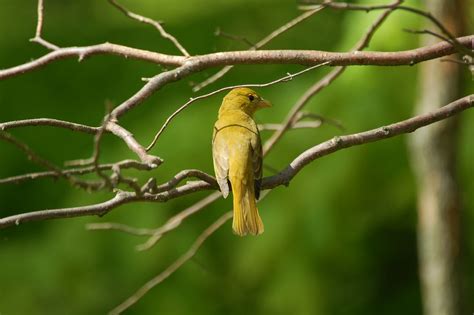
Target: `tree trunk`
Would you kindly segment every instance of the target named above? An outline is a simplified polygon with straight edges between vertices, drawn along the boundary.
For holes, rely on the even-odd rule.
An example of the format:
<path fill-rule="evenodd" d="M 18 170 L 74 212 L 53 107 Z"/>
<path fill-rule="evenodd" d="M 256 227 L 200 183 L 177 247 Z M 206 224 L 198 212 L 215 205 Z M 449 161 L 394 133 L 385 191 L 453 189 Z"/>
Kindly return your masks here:
<path fill-rule="evenodd" d="M 460 201 L 458 185 L 456 178 L 456 155 L 458 119 L 452 118 L 422 129 L 413 134 L 410 140 L 410 150 L 412 165 L 417 180 L 418 194 L 418 245 L 419 265 L 424 315 L 461 315 L 460 242 Z M 461 95 L 461 67 L 457 64 L 438 61 L 425 62 L 420 68 L 419 81 L 419 97 L 416 108 L 416 113 L 426 113 L 452 101 Z M 455 35 L 463 32 L 463 18 L 462 0 L 425 0 L 427 9 L 437 18 Z M 440 40 L 425 34 L 424 44 L 435 42 Z M 430 25 L 426 24 L 426 29 L 435 29 Z"/>

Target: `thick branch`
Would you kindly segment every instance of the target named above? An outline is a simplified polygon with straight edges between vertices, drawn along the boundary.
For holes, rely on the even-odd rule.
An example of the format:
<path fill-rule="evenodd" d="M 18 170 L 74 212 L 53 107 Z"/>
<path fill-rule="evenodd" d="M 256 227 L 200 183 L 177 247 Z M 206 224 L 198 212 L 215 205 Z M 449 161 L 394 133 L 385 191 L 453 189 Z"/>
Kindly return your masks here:
<path fill-rule="evenodd" d="M 343 136 L 339 136 L 308 149 L 291 162 L 289 166 L 277 175 L 263 179 L 262 186 L 266 189 L 270 189 L 282 184 L 287 185 L 296 174 L 305 166 L 316 159 L 340 150 L 346 148 L 393 137 L 405 133 L 410 133 L 421 127 L 426 126 L 441 120 L 445 119 L 474 106 L 474 93 L 451 103 L 435 111 L 423 115 L 419 115 L 409 119 L 396 123 L 367 131 L 355 134 Z"/>
<path fill-rule="evenodd" d="M 474 94 L 455 101 L 433 112 L 417 116 L 397 123 L 363 132 L 334 138 L 313 147 L 300 154 L 289 166 L 277 175 L 262 179 L 262 189 L 271 189 L 281 185 L 287 185 L 298 172 L 314 160 L 345 148 L 389 138 L 405 133 L 410 133 L 421 127 L 446 119 L 474 106 Z M 140 201 L 163 202 L 195 192 L 205 190 L 217 189 L 217 184 L 203 181 L 194 181 L 170 190 L 155 194 L 146 193 L 141 196 L 131 192 L 120 192 L 112 199 L 103 203 L 88 206 L 31 212 L 11 216 L 0 219 L 0 228 L 6 227 L 23 222 L 91 215 L 103 215 L 112 209 L 122 204 L 134 201 Z"/>
<path fill-rule="evenodd" d="M 192 65 L 192 70 L 188 74 L 211 67 L 242 64 L 294 64 L 313 65 L 328 61 L 333 65 L 369 65 L 388 66 L 411 65 L 424 61 L 449 55 L 456 52 L 456 48 L 449 43 L 441 42 L 436 44 L 416 49 L 396 52 L 331 52 L 312 50 L 274 50 L 252 51 L 235 51 L 214 53 L 186 58 L 181 56 L 163 54 L 110 43 L 106 43 L 90 46 L 60 48 L 30 62 L 11 68 L 0 70 L 0 80 L 35 70 L 54 61 L 77 56 L 80 60 L 93 55 L 104 54 L 118 55 L 123 57 L 151 62 L 162 65 L 175 66 Z M 474 35 L 457 38 L 458 42 L 468 49 L 473 49 Z M 184 76 L 178 75 L 177 80 Z"/>
<path fill-rule="evenodd" d="M 99 45 L 79 47 L 72 47 L 60 48 L 32 61 L 11 68 L 0 70 L 0 80 L 15 76 L 35 70 L 55 61 L 68 58 L 77 57 L 81 61 L 85 58 L 90 56 L 103 54 L 116 55 L 126 58 L 141 60 L 163 65 L 176 66 L 183 64 L 186 58 L 181 56 L 167 55 L 145 50 L 138 49 L 110 43 L 97 44 Z"/>
<path fill-rule="evenodd" d="M 455 53 L 456 49 L 451 44 L 443 42 L 434 45 L 407 51 L 393 52 L 362 52 L 358 51 L 346 53 L 315 51 L 285 50 L 247 51 L 223 52 L 204 55 L 189 58 L 184 65 L 173 70 L 161 73 L 151 79 L 134 95 L 114 109 L 111 114 L 114 118 L 118 118 L 134 107 L 138 105 L 166 84 L 182 79 L 194 73 L 210 67 L 227 65 L 232 64 L 262 64 L 266 63 L 285 64 L 295 64 L 314 65 L 329 61 L 331 65 L 375 65 L 384 66 L 413 65 L 420 62 L 441 57 Z M 459 38 L 459 42 L 470 49 L 474 44 L 474 35 Z"/>

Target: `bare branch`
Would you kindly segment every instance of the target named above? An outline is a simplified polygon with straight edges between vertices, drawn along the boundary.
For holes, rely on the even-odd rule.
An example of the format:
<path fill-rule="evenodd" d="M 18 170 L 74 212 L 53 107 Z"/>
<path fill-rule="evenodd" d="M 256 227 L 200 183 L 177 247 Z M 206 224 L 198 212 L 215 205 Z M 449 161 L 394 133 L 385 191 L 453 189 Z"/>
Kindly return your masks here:
<path fill-rule="evenodd" d="M 109 124 L 110 120 L 110 116 L 108 113 L 105 118 L 103 123 L 94 137 L 94 148 L 92 158 L 92 164 L 94 168 L 96 174 L 104 180 L 104 184 L 110 188 L 110 189 L 115 188 L 112 184 L 108 176 L 105 175 L 99 167 L 100 147 L 101 140 L 103 135 L 106 130 L 106 126 Z M 108 107 L 107 111 L 110 112 L 110 104 L 106 104 L 106 107 Z"/>
<path fill-rule="evenodd" d="M 64 173 L 61 169 L 52 163 L 37 154 L 27 145 L 18 140 L 6 132 L 0 130 L 0 139 L 1 139 L 14 145 L 19 149 L 26 155 L 28 159 L 45 168 L 56 177 L 61 177 L 67 179 L 71 185 L 84 189 L 89 190 L 87 191 L 102 189 L 103 183 L 99 181 L 88 181 L 80 180 L 72 176 L 68 173 Z M 7 182 L 3 179 L 0 183 Z"/>
<path fill-rule="evenodd" d="M 149 281 L 142 287 L 125 301 L 112 310 L 109 315 L 120 314 L 134 304 L 150 290 L 165 280 L 184 264 L 192 258 L 207 239 L 225 223 L 232 218 L 232 212 L 230 211 L 224 214 L 216 221 L 212 224 L 199 236 L 186 253 L 185 253 L 161 273 Z"/>
<path fill-rule="evenodd" d="M 21 175 L 0 179 L 0 184 L 14 183 L 17 184 L 29 180 L 45 178 L 57 178 L 61 177 L 57 172 L 53 171 L 46 171 L 44 172 L 37 172 Z M 128 168 L 133 168 L 139 170 L 150 170 L 152 169 L 148 163 L 143 163 L 138 161 L 132 160 L 124 160 L 116 163 L 102 164 L 97 166 L 101 171 L 106 170 L 110 170 L 116 166 L 120 167 L 121 169 Z M 61 173 L 65 175 L 82 175 L 91 173 L 95 172 L 94 166 L 89 166 L 87 167 L 77 168 L 61 170 Z"/>
<path fill-rule="evenodd" d="M 123 6 L 119 4 L 114 0 L 108 0 L 110 4 L 114 6 L 128 17 L 135 20 L 139 21 L 139 22 L 151 25 L 157 29 L 162 37 L 171 41 L 181 52 L 184 56 L 189 57 L 190 55 L 186 50 L 179 42 L 176 38 L 167 32 L 165 30 L 159 21 L 154 20 L 137 14 L 130 11 Z"/>
<path fill-rule="evenodd" d="M 426 114 L 416 116 L 400 122 L 359 133 L 343 136 L 338 136 L 313 147 L 300 154 L 297 158 L 292 161 L 289 166 L 277 175 L 269 178 L 264 178 L 261 185 L 266 189 L 270 189 L 280 185 L 287 185 L 296 174 L 305 166 L 316 159 L 340 150 L 354 146 L 389 138 L 406 133 L 410 133 L 421 127 L 446 119 L 474 106 L 474 94 L 471 94 L 455 101 L 436 110 Z"/>
<path fill-rule="evenodd" d="M 254 47 L 254 43 L 250 42 L 246 37 L 242 36 L 240 36 L 224 32 L 219 28 L 217 28 L 214 34 L 215 36 L 219 36 L 236 41 L 240 41 L 244 43 L 250 47 Z"/>
<path fill-rule="evenodd" d="M 412 65 L 421 62 L 449 55 L 458 51 L 449 43 L 442 42 L 433 45 L 406 51 L 392 52 L 360 52 L 356 54 L 352 52 L 346 53 L 342 52 L 329 52 L 313 50 L 302 51 L 296 50 L 241 51 L 212 53 L 188 58 L 180 56 L 169 55 L 108 43 L 91 46 L 61 48 L 33 61 L 11 68 L 0 70 L 0 80 L 35 70 L 57 60 L 78 56 L 80 60 L 93 55 L 102 54 L 108 54 L 152 62 L 159 65 L 184 66 L 179 70 L 165 72 L 169 75 L 165 83 L 176 81 L 196 72 L 212 67 L 241 64 L 294 64 L 313 65 L 328 61 L 333 65 L 366 65 L 389 66 Z M 472 49 L 474 36 L 459 37 L 457 41 L 468 49 Z"/>
<path fill-rule="evenodd" d="M 166 84 L 182 79 L 194 73 L 210 67 L 232 64 L 263 64 L 267 63 L 316 65 L 325 62 L 330 62 L 331 65 L 376 65 L 380 66 L 413 65 L 420 62 L 433 59 L 451 54 L 456 52 L 456 48 L 446 42 L 442 42 L 434 45 L 416 49 L 396 52 L 352 52 L 348 53 L 313 51 L 276 50 L 262 51 L 243 51 L 215 53 L 199 56 L 189 58 L 184 65 L 173 70 L 162 73 L 152 78 L 134 95 L 113 110 L 112 115 L 117 118 L 138 105 Z M 459 38 L 460 42 L 469 47 L 474 45 L 474 35 Z"/>
<path fill-rule="evenodd" d="M 305 12 L 301 14 L 287 23 L 278 28 L 254 45 L 250 44 L 251 47 L 248 50 L 253 51 L 260 49 L 275 38 L 289 30 L 293 28 L 293 27 L 307 19 L 324 8 L 324 6 L 321 6 Z M 233 65 L 228 65 L 204 81 L 198 84 L 193 87 L 193 91 L 196 92 L 209 85 L 221 78 L 229 71 L 233 68 Z M 219 32 L 218 34 L 230 36 L 224 33 Z"/>
<path fill-rule="evenodd" d="M 315 121 L 310 121 L 298 122 L 292 125 L 290 129 L 287 130 L 306 129 L 312 129 L 321 127 L 323 123 L 320 119 Z M 268 123 L 266 124 L 259 124 L 258 127 L 259 131 L 274 131 L 282 129 L 285 126 L 282 124 L 276 124 Z"/>
<path fill-rule="evenodd" d="M 180 107 L 167 118 L 165 122 L 160 129 L 156 134 L 153 140 L 150 144 L 146 149 L 148 151 L 155 145 L 158 139 L 165 129 L 174 118 L 181 112 L 194 102 L 201 99 L 207 98 L 214 95 L 222 92 L 231 90 L 237 87 L 265 87 L 273 85 L 278 83 L 290 81 L 295 77 L 314 69 L 329 64 L 329 62 L 325 62 L 320 64 L 304 69 L 294 74 L 287 73 L 285 76 L 267 83 L 259 84 L 248 84 L 228 86 L 200 96 L 192 98 L 187 102 Z"/>
<path fill-rule="evenodd" d="M 85 133 L 90 134 L 95 134 L 99 131 L 100 127 L 94 127 L 75 123 L 67 121 L 60 120 L 48 118 L 37 118 L 33 119 L 29 119 L 13 121 L 5 122 L 0 124 L 0 131 L 5 130 L 22 127 L 29 126 L 49 126 L 63 128 L 71 130 Z"/>
<path fill-rule="evenodd" d="M 118 223 L 106 222 L 104 223 L 90 223 L 86 225 L 86 229 L 89 230 L 93 231 L 100 230 L 114 230 L 119 231 L 133 235 L 140 236 L 153 235 L 155 229 L 137 228 L 131 227 L 127 225 Z"/>
<path fill-rule="evenodd" d="M 106 126 L 106 129 L 123 140 L 131 150 L 137 154 L 142 162 L 148 164 L 152 168 L 159 166 L 163 161 L 162 159 L 156 156 L 150 155 L 146 152 L 145 148 L 138 143 L 133 136 L 133 134 L 116 123 L 112 121 L 109 121 Z"/>
<path fill-rule="evenodd" d="M 296 174 L 305 166 L 316 159 L 346 148 L 393 137 L 405 133 L 410 133 L 421 127 L 446 119 L 474 106 L 474 93 L 457 100 L 435 111 L 425 114 L 416 116 L 400 122 L 363 132 L 334 138 L 311 148 L 302 153 L 286 168 L 277 175 L 264 178 L 262 184 L 262 189 L 271 189 L 281 185 L 287 185 Z M 122 204 L 135 201 L 163 202 L 198 191 L 218 189 L 217 184 L 203 181 L 193 181 L 167 191 L 154 194 L 146 193 L 140 196 L 132 192 L 120 192 L 112 199 L 103 203 L 87 206 L 39 211 L 19 214 L 0 219 L 0 229 L 23 222 L 91 215 L 103 215 L 112 209 Z"/>
<path fill-rule="evenodd" d="M 449 42 L 454 45 L 450 38 L 447 37 L 430 30 L 424 29 L 426 30 L 418 30 L 406 29 L 402 29 L 406 32 L 414 34 L 427 34 L 435 37 L 442 40 Z"/>
<path fill-rule="evenodd" d="M 315 114 L 306 112 L 299 112 L 296 116 L 294 120 L 291 124 L 291 126 L 288 130 L 302 129 L 309 128 L 318 128 L 325 123 L 333 126 L 337 128 L 342 131 L 346 130 L 339 121 L 332 119 L 327 118 L 320 115 Z M 266 124 L 259 124 L 257 128 L 261 131 L 268 131 L 272 130 L 275 131 L 283 129 L 286 126 L 283 124 L 274 124 L 268 123 Z M 313 119 L 310 121 L 302 121 L 307 118 Z"/>
<path fill-rule="evenodd" d="M 121 205 L 138 199 L 135 193 L 119 191 L 112 199 L 101 203 L 91 205 L 68 208 L 50 209 L 14 215 L 0 219 L 0 228 L 19 224 L 31 221 L 39 221 L 52 219 L 65 218 L 93 215 L 105 215 L 108 211 Z"/>
<path fill-rule="evenodd" d="M 47 41 L 42 38 L 43 18 L 44 7 L 43 6 L 43 0 L 38 0 L 37 13 L 38 16 L 37 21 L 37 26 L 36 28 L 35 37 L 30 39 L 31 42 L 35 42 L 51 50 L 57 50 L 61 48 Z"/>
<path fill-rule="evenodd" d="M 180 226 L 183 221 L 192 215 L 203 209 L 221 197 L 221 193 L 218 191 L 212 193 L 206 197 L 195 203 L 191 206 L 180 212 L 172 217 L 162 226 L 154 230 L 150 237 L 147 241 L 142 244 L 137 246 L 136 249 L 140 251 L 148 250 L 156 244 L 164 235 Z"/>
<path fill-rule="evenodd" d="M 174 188 L 182 181 L 187 178 L 194 177 L 199 179 L 212 185 L 216 184 L 215 183 L 215 178 L 211 176 L 206 173 L 196 169 L 191 169 L 187 170 L 183 170 L 176 174 L 172 179 L 165 183 L 158 186 L 152 188 L 148 187 L 149 192 L 155 194 L 170 190 Z"/>
<path fill-rule="evenodd" d="M 208 196 L 170 218 L 164 225 L 156 229 L 151 229 L 137 228 L 118 223 L 95 223 L 87 224 L 86 227 L 89 230 L 114 230 L 138 236 L 151 236 L 145 243 L 136 246 L 137 251 L 141 251 L 148 250 L 158 242 L 164 235 L 180 226 L 182 222 L 193 214 L 201 210 L 221 197 L 221 192 L 213 192 Z"/>
<path fill-rule="evenodd" d="M 60 168 L 59 168 L 47 160 L 41 157 L 37 154 L 27 145 L 18 140 L 14 137 L 8 133 L 0 130 L 0 139 L 1 139 L 14 145 L 26 155 L 28 159 L 41 166 L 53 172 L 58 176 L 64 176 Z"/>
<path fill-rule="evenodd" d="M 298 114 L 311 98 L 333 82 L 336 79 L 345 71 L 346 66 L 341 66 L 334 69 L 324 77 L 313 85 L 298 99 L 289 112 L 283 123 L 283 127 L 277 131 L 268 139 L 263 148 L 263 154 L 267 155 L 271 149 L 282 136 L 288 128 L 290 128 L 296 119 Z M 396 0 L 391 4 L 389 9 L 387 9 L 378 17 L 359 41 L 351 50 L 355 53 L 358 53 L 369 45 L 370 41 L 377 30 L 393 11 L 393 8 L 401 4 L 403 0 Z"/>
<path fill-rule="evenodd" d="M 186 58 L 181 56 L 167 55 L 150 51 L 138 49 L 110 43 L 104 43 L 96 45 L 80 47 L 70 47 L 60 48 L 32 61 L 10 68 L 0 70 L 0 80 L 19 75 L 36 70 L 52 62 L 59 60 L 73 57 L 77 57 L 80 62 L 89 56 L 105 54 L 121 56 L 122 58 L 141 60 L 163 65 L 176 66 L 182 65 L 185 62 Z"/>
<path fill-rule="evenodd" d="M 457 48 L 458 51 L 468 55 L 474 58 L 474 52 L 468 49 L 456 39 L 442 23 L 430 13 L 416 8 L 406 6 L 389 4 L 390 5 L 362 5 L 349 3 L 339 2 L 333 2 L 329 1 L 322 4 L 316 4 L 317 7 L 321 5 L 329 7 L 334 9 L 351 10 L 356 10 L 368 12 L 370 11 L 386 9 L 399 10 L 410 12 L 424 17 L 428 19 L 440 29 L 443 34 L 450 39 L 450 43 Z M 307 6 L 300 6 L 301 9 L 313 10 L 313 5 Z M 304 2 L 308 3 L 312 3 L 312 1 L 310 0 Z"/>

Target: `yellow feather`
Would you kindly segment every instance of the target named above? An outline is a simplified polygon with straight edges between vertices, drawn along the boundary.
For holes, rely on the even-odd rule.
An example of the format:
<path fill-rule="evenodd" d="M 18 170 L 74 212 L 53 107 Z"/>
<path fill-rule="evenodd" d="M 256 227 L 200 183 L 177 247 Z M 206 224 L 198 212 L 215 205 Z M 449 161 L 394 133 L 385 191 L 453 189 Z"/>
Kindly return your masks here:
<path fill-rule="evenodd" d="M 260 136 L 256 125 L 252 117 L 255 111 L 260 108 L 272 106 L 268 102 L 259 97 L 253 90 L 245 88 L 239 88 L 233 90 L 226 95 L 220 108 L 217 122 L 214 127 L 213 146 L 213 153 L 214 167 L 217 181 L 225 198 L 229 190 L 229 181 L 233 195 L 233 229 L 236 234 L 242 236 L 249 234 L 256 235 L 263 233 L 264 227 L 256 206 L 255 192 L 255 181 L 261 178 L 262 161 Z"/>

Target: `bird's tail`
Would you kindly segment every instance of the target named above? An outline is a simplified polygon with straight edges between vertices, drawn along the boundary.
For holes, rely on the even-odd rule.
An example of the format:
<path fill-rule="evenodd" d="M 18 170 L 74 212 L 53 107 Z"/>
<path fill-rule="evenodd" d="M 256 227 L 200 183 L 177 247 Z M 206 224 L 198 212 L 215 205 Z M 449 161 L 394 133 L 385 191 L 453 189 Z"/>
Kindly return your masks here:
<path fill-rule="evenodd" d="M 232 182 L 233 202 L 233 230 L 236 235 L 243 236 L 248 234 L 255 235 L 262 234 L 264 231 L 264 226 L 257 209 L 253 184 L 249 185 L 242 184 L 239 180 Z"/>

